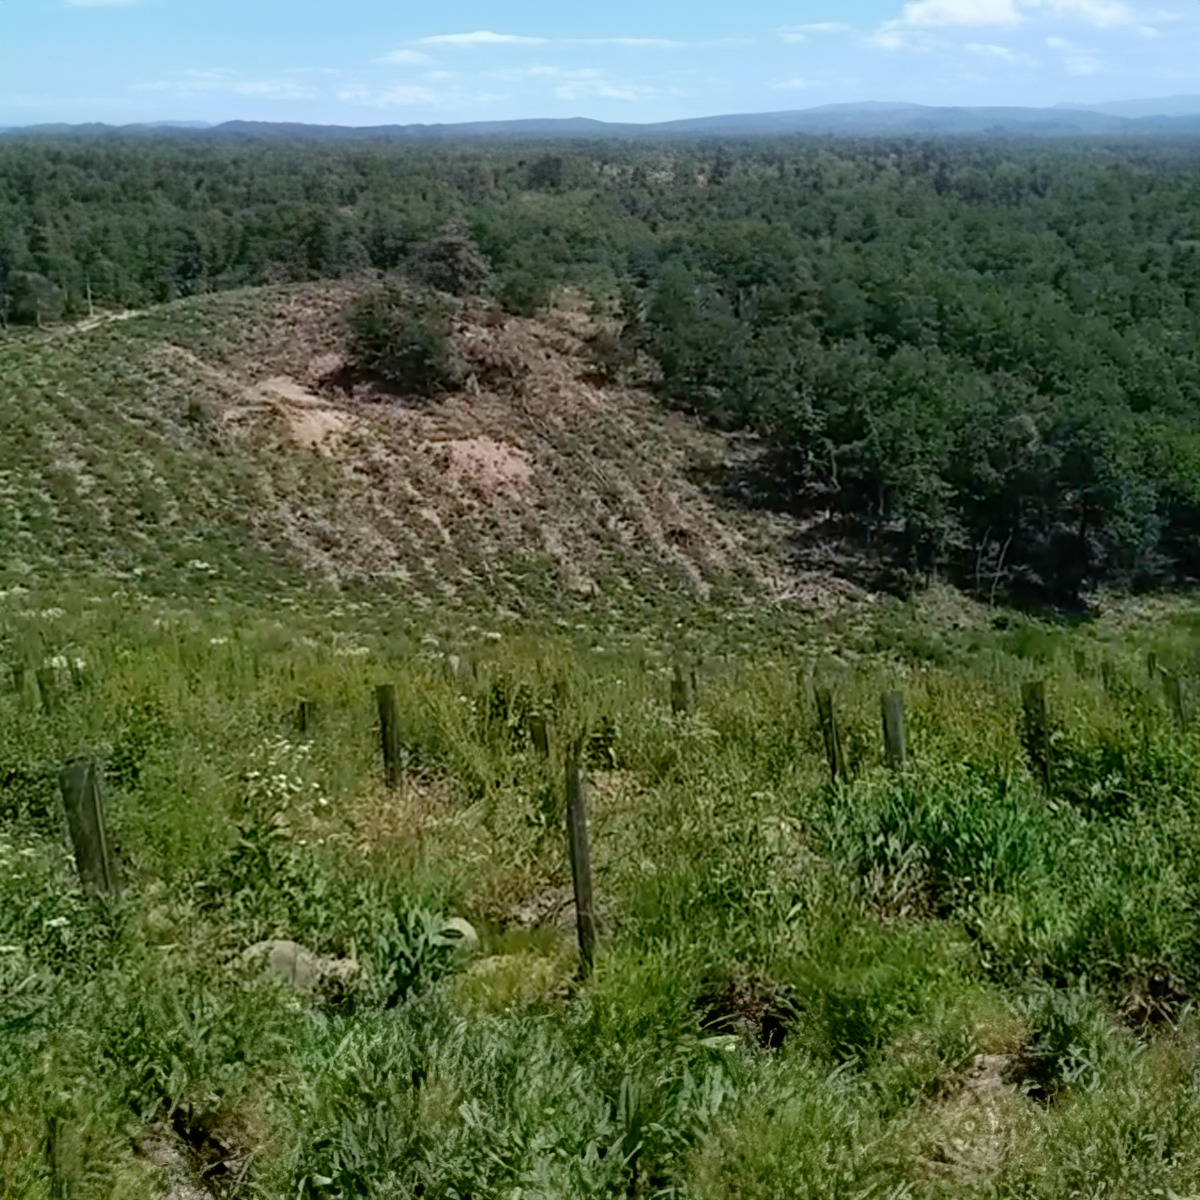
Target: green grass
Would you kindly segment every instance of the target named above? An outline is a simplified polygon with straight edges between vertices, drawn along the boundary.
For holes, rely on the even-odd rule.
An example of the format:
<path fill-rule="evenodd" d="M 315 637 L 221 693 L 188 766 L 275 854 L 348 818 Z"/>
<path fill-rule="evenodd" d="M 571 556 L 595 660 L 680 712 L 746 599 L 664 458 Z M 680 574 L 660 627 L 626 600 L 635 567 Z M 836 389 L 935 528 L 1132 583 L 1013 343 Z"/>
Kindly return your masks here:
<path fill-rule="evenodd" d="M 1200 1189 L 1200 1031 L 1192 1001 L 1200 991 L 1200 732 L 1177 729 L 1144 663 L 1147 648 L 1192 683 L 1196 625 L 1185 608 L 1124 608 L 1084 629 L 976 624 L 914 647 L 920 612 L 892 606 L 857 638 L 814 631 L 787 647 L 734 629 L 702 665 L 696 710 L 671 713 L 671 646 L 638 632 L 459 630 L 344 601 L 336 613 L 312 601 L 262 608 L 68 592 L 53 598 L 17 592 L 0 601 L 0 658 L 26 668 L 23 691 L 0 694 L 0 1188 L 4 1197 L 152 1197 L 165 1173 L 140 1149 L 150 1132 L 172 1139 L 218 1194 L 326 1198 L 360 1196 L 1030 1197 L 1188 1195 Z M 82 750 L 105 760 L 110 823 L 126 881 L 117 900 L 87 898 L 75 881 L 56 785 L 60 764 Z M 601 942 L 593 978 L 576 974 L 562 803 L 562 748 L 586 729 Z M 241 953 L 266 938 L 293 938 L 321 955 L 357 957 L 361 973 L 340 988 L 302 995 Z M 1020 734 L 1020 682 L 1046 676 L 1056 755 L 1049 795 L 1027 769 Z M 398 683 L 409 778 L 397 794 L 381 785 L 372 690 L 384 678 Z M 830 783 L 808 683 L 833 686 L 853 771 L 848 782 Z M 913 754 L 902 775 L 883 768 L 877 697 L 885 686 L 904 693 Z M 37 697 L 32 668 L 57 661 L 59 707 L 47 715 Z M 547 764 L 532 750 L 528 716 L 549 713 L 555 751 Z M 444 916 L 467 917 L 481 934 L 477 949 L 445 942 Z M 294 720 L 301 698 L 320 703 L 317 729 L 301 736 Z M 1113 658 L 1111 691 L 1098 678 L 1101 656 Z"/>

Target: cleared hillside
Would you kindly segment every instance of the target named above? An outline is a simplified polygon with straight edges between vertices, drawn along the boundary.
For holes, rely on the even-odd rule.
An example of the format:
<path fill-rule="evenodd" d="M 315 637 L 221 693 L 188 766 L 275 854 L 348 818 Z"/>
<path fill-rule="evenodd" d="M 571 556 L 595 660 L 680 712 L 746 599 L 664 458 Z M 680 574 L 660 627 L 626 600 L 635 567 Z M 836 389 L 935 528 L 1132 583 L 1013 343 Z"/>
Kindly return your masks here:
<path fill-rule="evenodd" d="M 639 393 L 597 383 L 584 348 L 592 322 L 584 302 L 568 296 L 544 319 L 509 318 L 496 310 L 467 311 L 456 324 L 455 343 L 468 368 L 464 390 L 429 403 L 402 400 L 347 377 L 341 314 L 353 290 L 343 284 L 252 289 L 188 300 L 145 312 L 0 341 L 0 433 L 5 449 L 0 496 L 0 548 L 11 576 L 36 579 L 101 574 L 174 590 L 190 578 L 207 588 L 394 581 L 411 595 L 451 604 L 485 600 L 520 611 L 558 599 L 742 596 L 750 601 L 823 598 L 834 584 L 786 569 L 787 525 L 716 502 L 695 480 L 731 454 L 730 443 Z"/>

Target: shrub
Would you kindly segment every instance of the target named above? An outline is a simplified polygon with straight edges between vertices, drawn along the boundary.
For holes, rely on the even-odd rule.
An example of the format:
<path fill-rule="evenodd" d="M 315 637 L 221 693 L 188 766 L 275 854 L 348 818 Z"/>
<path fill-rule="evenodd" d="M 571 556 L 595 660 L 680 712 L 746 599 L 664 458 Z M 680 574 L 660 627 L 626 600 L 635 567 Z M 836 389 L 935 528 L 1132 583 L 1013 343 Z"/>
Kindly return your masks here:
<path fill-rule="evenodd" d="M 449 317 L 445 307 L 429 297 L 418 296 L 396 286 L 388 286 L 367 294 L 352 304 L 346 314 L 346 321 L 350 354 L 357 369 L 397 393 L 429 397 L 451 389 L 460 382 L 461 366 L 453 349 Z"/>
<path fill-rule="evenodd" d="M 417 280 L 437 290 L 461 297 L 476 294 L 482 290 L 490 275 L 490 264 L 462 221 L 452 220 L 446 223 L 438 233 L 415 248 L 411 261 L 411 272 Z"/>

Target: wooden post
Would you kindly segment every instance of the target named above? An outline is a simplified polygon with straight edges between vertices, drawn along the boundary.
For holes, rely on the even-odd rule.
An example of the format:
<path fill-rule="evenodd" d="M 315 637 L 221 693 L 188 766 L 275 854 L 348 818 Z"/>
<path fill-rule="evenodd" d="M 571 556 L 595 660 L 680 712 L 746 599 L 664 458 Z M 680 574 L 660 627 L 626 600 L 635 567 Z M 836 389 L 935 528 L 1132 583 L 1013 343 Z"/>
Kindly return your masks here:
<path fill-rule="evenodd" d="M 820 723 L 832 779 L 836 782 L 848 778 L 848 773 L 841 739 L 833 708 L 833 699 L 831 691 L 827 689 L 819 689 L 816 694 L 816 699 Z"/>
<path fill-rule="evenodd" d="M 25 689 L 26 667 L 22 664 L 12 666 L 12 678 L 13 692 L 19 697 L 23 695 Z"/>
<path fill-rule="evenodd" d="M 1032 766 L 1046 788 L 1050 786 L 1050 744 L 1044 680 L 1026 682 L 1022 686 L 1022 697 L 1024 718 L 1023 739 L 1026 751 Z"/>
<path fill-rule="evenodd" d="M 537 754 L 544 759 L 548 759 L 550 754 L 547 717 L 543 714 L 535 714 L 529 718 L 529 730 L 533 746 Z"/>
<path fill-rule="evenodd" d="M 1162 681 L 1165 695 L 1170 709 L 1177 724 L 1181 729 L 1187 727 L 1187 717 L 1181 681 L 1177 675 L 1169 672 L 1162 671 Z"/>
<path fill-rule="evenodd" d="M 388 786 L 394 788 L 399 785 L 401 774 L 400 764 L 401 750 L 395 686 L 391 684 L 382 684 L 377 686 L 376 691 L 385 779 Z"/>
<path fill-rule="evenodd" d="M 60 783 L 78 871 L 84 886 L 103 895 L 113 895 L 116 891 L 116 879 L 109 851 L 105 826 L 103 797 L 97 762 L 89 759 L 76 759 L 61 771 Z"/>
<path fill-rule="evenodd" d="M 881 702 L 886 761 L 889 768 L 896 770 L 903 768 L 906 760 L 906 724 L 902 697 L 897 692 L 884 693 Z"/>
<path fill-rule="evenodd" d="M 58 704 L 58 695 L 56 675 L 53 667 L 43 667 L 36 670 L 35 675 L 44 711 L 49 714 L 57 710 Z"/>
<path fill-rule="evenodd" d="M 315 730 L 319 715 L 319 705 L 317 701 L 311 700 L 301 700 L 298 707 L 297 720 L 299 732 L 303 735 L 311 735 Z"/>
<path fill-rule="evenodd" d="M 674 667 L 671 689 L 671 702 L 672 710 L 675 715 L 684 715 L 690 710 L 692 698 L 688 680 L 680 664 L 676 663 Z"/>
<path fill-rule="evenodd" d="M 1158 673 L 1159 669 L 1159 665 L 1156 653 L 1153 651 L 1149 651 L 1146 658 L 1148 674 L 1152 681 Z"/>
<path fill-rule="evenodd" d="M 1087 657 L 1085 651 L 1078 649 L 1074 652 L 1074 665 L 1076 675 L 1081 678 L 1086 677 L 1087 673 Z"/>
<path fill-rule="evenodd" d="M 580 759 L 583 739 L 579 740 L 573 748 L 566 765 L 567 814 L 570 852 L 577 920 L 577 928 L 583 976 L 589 976 L 594 964 L 595 928 L 590 851 L 586 804 Z"/>
<path fill-rule="evenodd" d="M 1104 689 L 1110 694 L 1115 693 L 1117 686 L 1117 675 L 1115 665 L 1110 658 L 1105 657 L 1101 663 L 1101 673 Z"/>

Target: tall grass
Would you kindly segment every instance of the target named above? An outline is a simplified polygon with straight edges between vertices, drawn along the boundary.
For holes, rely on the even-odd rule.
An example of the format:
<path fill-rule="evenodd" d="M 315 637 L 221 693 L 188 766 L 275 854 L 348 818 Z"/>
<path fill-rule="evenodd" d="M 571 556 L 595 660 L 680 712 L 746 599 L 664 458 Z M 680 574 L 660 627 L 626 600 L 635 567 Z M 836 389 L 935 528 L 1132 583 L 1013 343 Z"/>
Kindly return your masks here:
<path fill-rule="evenodd" d="M 671 648 L 619 633 L 584 648 L 566 636 L 429 635 L 370 610 L 244 609 L 81 595 L 54 602 L 19 593 L 0 601 L 0 658 L 24 671 L 22 690 L 0 694 L 0 1188 L 4 1197 L 152 1197 L 165 1179 L 148 1137 L 176 1144 L 189 1172 L 221 1195 L 356 1196 L 1036 1197 L 1185 1194 L 1198 1190 L 1200 919 L 1199 733 L 1177 727 L 1144 663 L 1147 646 L 1191 680 L 1191 626 L 1100 623 L 1088 630 L 968 631 L 928 652 L 894 613 L 835 659 L 822 639 L 707 656 L 691 712 L 671 711 Z M 108 902 L 84 896 L 75 879 L 56 787 L 59 765 L 81 751 L 105 761 L 109 818 L 126 886 Z M 563 749 L 585 733 L 601 943 L 594 977 L 576 976 L 562 801 Z M 243 952 L 266 939 L 295 939 L 314 953 L 360 965 L 336 986 L 300 993 Z M 1047 677 L 1055 760 L 1049 792 L 1028 770 L 1020 737 L 1020 682 Z M 397 683 L 407 760 L 405 785 L 389 792 L 379 770 L 373 686 Z M 833 687 L 853 772 L 832 784 L 810 698 L 812 684 Z M 901 774 L 885 770 L 878 709 L 884 687 L 905 695 L 912 758 Z M 528 722 L 536 712 L 551 723 L 551 761 L 535 752 Z M 480 934 L 478 947 L 449 940 L 445 917 L 466 917 Z M 32 670 L 54 669 L 58 704 L 45 712 Z M 316 728 L 299 732 L 299 700 L 318 702 Z M 1107 688 L 1097 670 L 1102 654 L 1114 659 Z"/>

